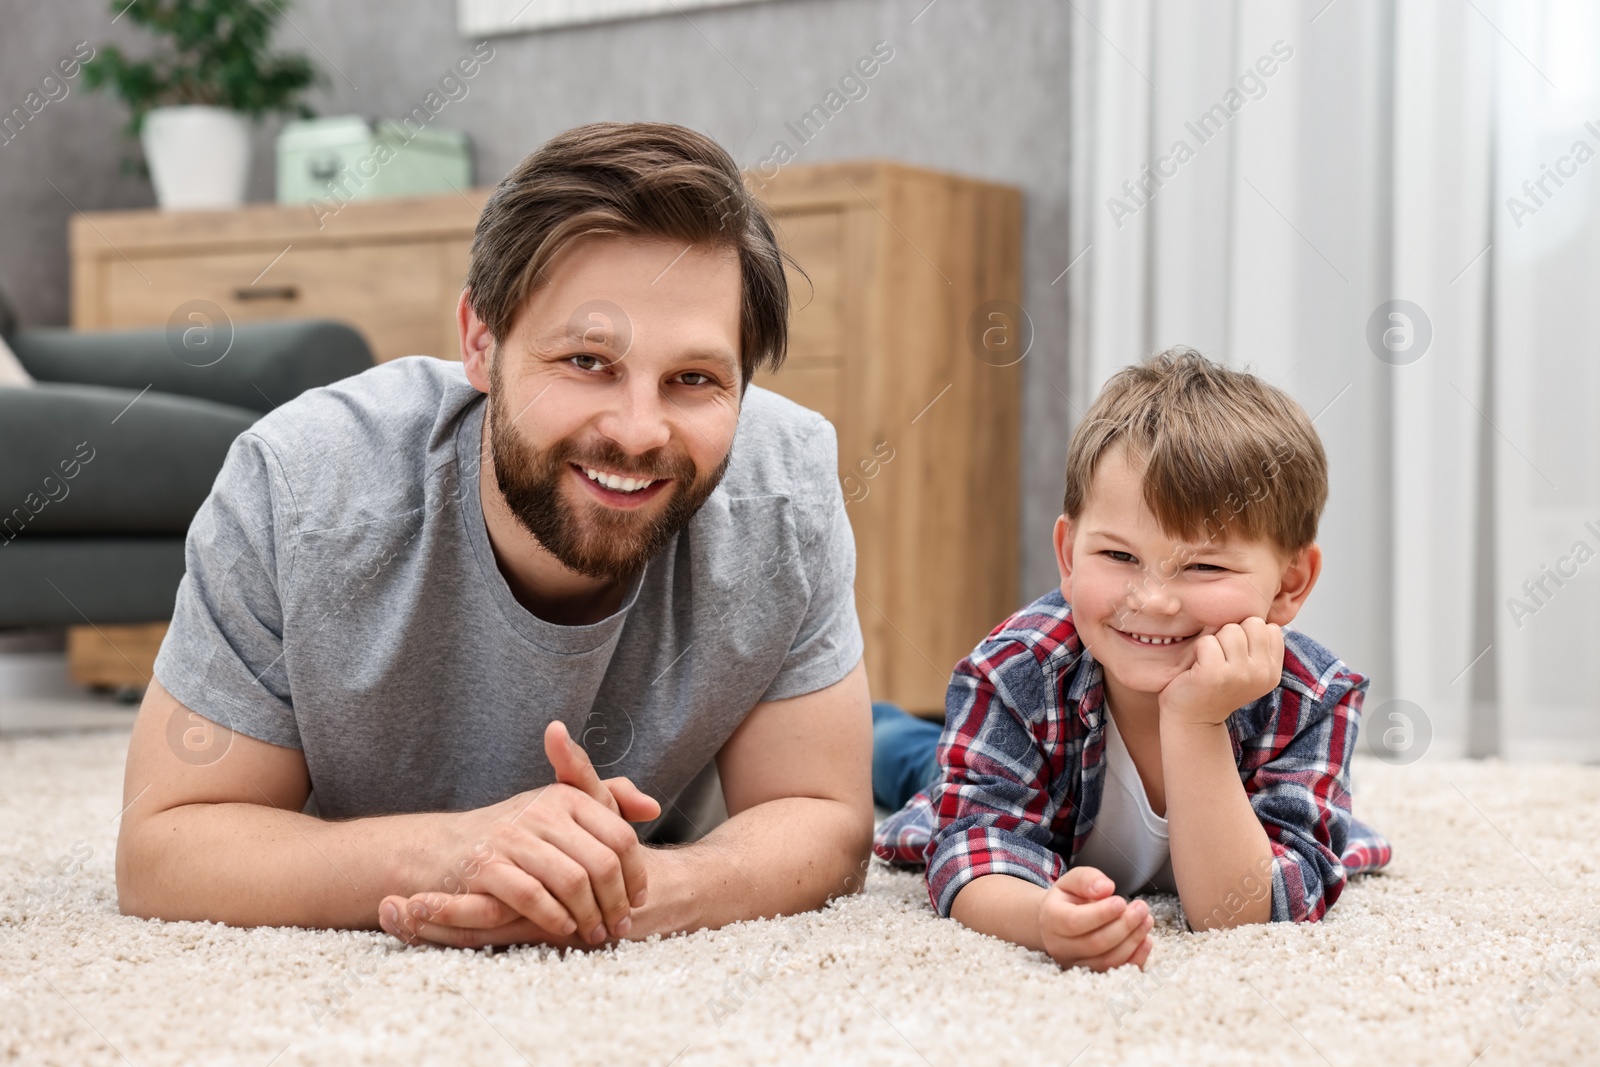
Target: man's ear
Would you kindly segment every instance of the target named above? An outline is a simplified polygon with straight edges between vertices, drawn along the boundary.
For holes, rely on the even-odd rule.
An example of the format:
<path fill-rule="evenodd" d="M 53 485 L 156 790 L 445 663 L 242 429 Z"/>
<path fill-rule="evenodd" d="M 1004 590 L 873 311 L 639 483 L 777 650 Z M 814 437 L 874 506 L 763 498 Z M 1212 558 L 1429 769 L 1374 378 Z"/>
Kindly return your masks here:
<path fill-rule="evenodd" d="M 1320 546 L 1314 542 L 1296 552 L 1286 565 L 1279 584 L 1279 589 L 1270 606 L 1266 621 L 1280 625 L 1288 624 L 1295 618 L 1313 589 L 1320 575 L 1323 561 Z"/>
<path fill-rule="evenodd" d="M 459 355 L 469 381 L 481 392 L 488 394 L 490 386 L 490 358 L 494 343 L 494 338 L 487 325 L 479 319 L 471 304 L 470 291 L 464 288 L 458 300 L 456 314 L 460 347 Z"/>
<path fill-rule="evenodd" d="M 1053 540 L 1063 596 L 1070 600 L 1070 585 L 1073 568 L 1074 532 L 1073 520 L 1063 513 L 1056 520 L 1053 533 Z"/>

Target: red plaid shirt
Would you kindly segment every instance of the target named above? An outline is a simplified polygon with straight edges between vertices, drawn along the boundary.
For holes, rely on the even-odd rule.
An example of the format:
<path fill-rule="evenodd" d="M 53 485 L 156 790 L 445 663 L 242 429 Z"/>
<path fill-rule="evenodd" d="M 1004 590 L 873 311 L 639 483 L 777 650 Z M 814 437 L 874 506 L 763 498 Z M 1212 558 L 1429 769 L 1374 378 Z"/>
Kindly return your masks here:
<path fill-rule="evenodd" d="M 946 917 L 959 890 L 977 877 L 1001 872 L 1047 887 L 1069 868 L 1094 827 L 1106 774 L 1103 668 L 1082 644 L 1060 591 L 1052 591 L 1007 620 L 955 668 L 948 690 L 946 724 L 936 751 L 942 777 L 882 824 L 876 836 L 875 854 L 895 864 L 926 864 L 930 898 L 939 914 Z M 1226 721 L 1243 787 L 1272 847 L 1272 921 L 1316 921 L 1337 901 L 1349 875 L 1378 869 L 1389 863 L 1391 848 L 1380 834 L 1352 817 L 1349 768 L 1368 679 L 1352 671 L 1326 648 L 1298 631 L 1286 630 L 1282 682 L 1273 692 L 1236 711 Z"/>

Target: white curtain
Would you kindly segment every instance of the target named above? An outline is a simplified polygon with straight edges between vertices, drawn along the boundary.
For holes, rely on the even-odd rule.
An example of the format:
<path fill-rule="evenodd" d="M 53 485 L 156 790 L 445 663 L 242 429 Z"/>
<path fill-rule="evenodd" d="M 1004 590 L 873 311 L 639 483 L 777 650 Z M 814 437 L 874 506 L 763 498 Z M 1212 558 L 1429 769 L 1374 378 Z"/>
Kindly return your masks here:
<path fill-rule="evenodd" d="M 1600 157 L 1590 162 L 1577 141 L 1600 153 L 1600 26 L 1587 3 L 1355 2 L 1077 0 L 1072 51 L 1072 267 L 1056 282 L 1069 304 L 1075 418 L 1111 372 L 1151 352 L 1180 342 L 1284 386 L 1313 415 L 1330 457 L 1331 491 L 1319 536 L 1327 558 L 1322 582 L 1296 625 L 1373 679 L 1365 733 L 1398 760 L 1465 755 L 1600 760 L 1600 368 L 1594 354 L 1600 335 Z"/>

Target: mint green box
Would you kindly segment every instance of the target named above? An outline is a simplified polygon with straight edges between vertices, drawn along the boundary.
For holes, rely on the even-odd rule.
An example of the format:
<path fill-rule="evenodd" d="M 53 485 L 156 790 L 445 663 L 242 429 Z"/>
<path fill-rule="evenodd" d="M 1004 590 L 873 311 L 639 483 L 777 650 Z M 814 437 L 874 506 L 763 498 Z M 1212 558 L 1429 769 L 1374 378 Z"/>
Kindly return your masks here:
<path fill-rule="evenodd" d="M 371 122 L 358 115 L 290 121 L 276 137 L 278 203 L 332 202 L 430 194 L 468 189 L 473 182 L 469 141 L 465 132 L 419 124 L 412 116 L 403 122 L 383 119 Z"/>

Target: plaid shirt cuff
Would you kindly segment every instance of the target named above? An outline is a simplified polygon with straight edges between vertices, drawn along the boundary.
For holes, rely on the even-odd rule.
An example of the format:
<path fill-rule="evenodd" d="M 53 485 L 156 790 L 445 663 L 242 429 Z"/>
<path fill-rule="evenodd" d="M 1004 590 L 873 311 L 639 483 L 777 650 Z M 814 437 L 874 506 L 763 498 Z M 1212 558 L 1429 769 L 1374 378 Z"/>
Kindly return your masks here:
<path fill-rule="evenodd" d="M 974 879 L 991 874 L 1008 874 L 1048 889 L 1066 870 L 1066 862 L 1056 853 L 1018 834 L 982 826 L 970 826 L 965 829 L 945 828 L 937 836 L 928 861 L 927 881 L 931 903 L 941 917 L 948 917 L 956 895 Z"/>

